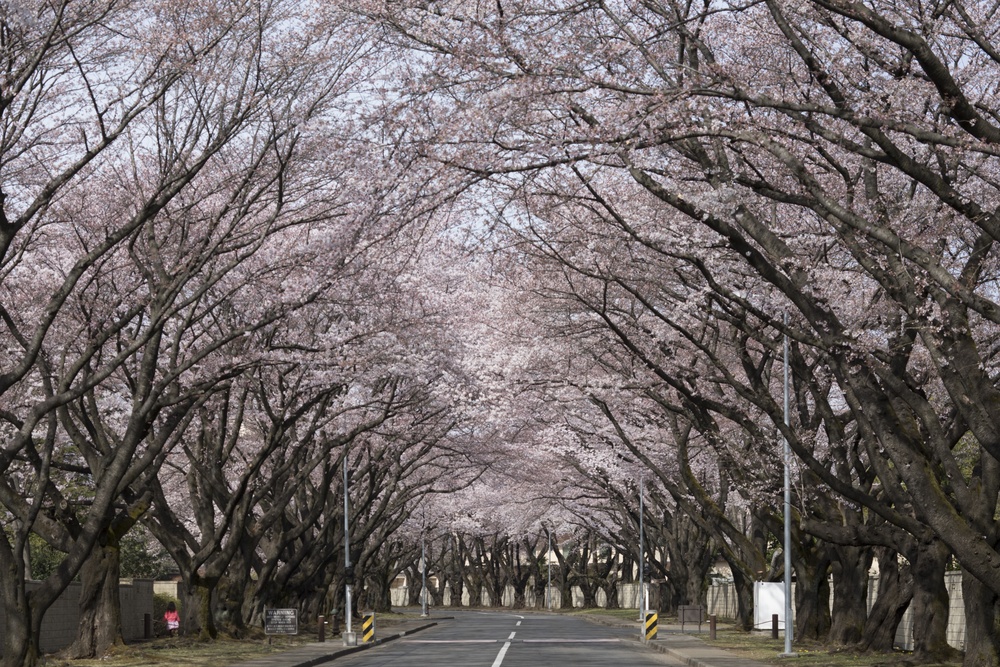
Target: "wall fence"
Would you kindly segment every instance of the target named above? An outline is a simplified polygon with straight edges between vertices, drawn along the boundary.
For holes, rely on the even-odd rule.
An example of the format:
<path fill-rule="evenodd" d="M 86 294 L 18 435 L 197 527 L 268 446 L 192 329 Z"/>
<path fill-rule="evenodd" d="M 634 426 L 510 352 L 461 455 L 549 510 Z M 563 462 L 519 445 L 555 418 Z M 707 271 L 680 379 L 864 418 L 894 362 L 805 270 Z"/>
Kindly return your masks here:
<path fill-rule="evenodd" d="M 76 582 L 71 584 L 48 610 L 43 618 L 41 629 L 40 648 L 45 653 L 52 653 L 68 647 L 75 640 L 79 621 L 79 606 L 80 584 Z M 153 613 L 153 580 L 136 579 L 131 581 L 123 580 L 119 588 L 120 593 L 123 635 L 126 642 L 144 638 L 144 615 Z M 0 649 L 2 644 L 5 621 L 4 611 L 0 605 Z M 28 591 L 36 589 L 40 584 L 36 582 L 27 582 Z"/>

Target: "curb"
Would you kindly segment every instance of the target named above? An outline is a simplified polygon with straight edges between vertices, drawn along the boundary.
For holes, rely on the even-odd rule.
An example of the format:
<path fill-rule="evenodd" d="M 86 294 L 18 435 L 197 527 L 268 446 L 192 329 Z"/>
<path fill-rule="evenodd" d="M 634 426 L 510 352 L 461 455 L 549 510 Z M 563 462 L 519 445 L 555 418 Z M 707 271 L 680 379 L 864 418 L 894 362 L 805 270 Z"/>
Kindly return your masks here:
<path fill-rule="evenodd" d="M 289 662 L 287 667 L 314 667 L 334 660 L 338 658 L 371 648 L 383 644 L 393 641 L 405 636 L 413 634 L 437 625 L 437 621 L 433 621 L 420 626 L 399 632 L 371 642 L 334 650 L 329 653 L 311 658 L 304 659 L 298 662 Z"/>
<path fill-rule="evenodd" d="M 715 663 L 707 662 L 701 659 L 692 657 L 686 654 L 681 651 L 659 643 L 645 641 L 637 635 L 631 640 L 643 646 L 661 653 L 668 655 L 690 667 L 716 667 Z M 599 617 L 595 618 L 583 616 L 588 620 L 596 624 L 612 627 L 636 629 L 638 634 L 641 630 L 641 626 L 638 625 L 639 621 L 632 623 L 628 623 Z M 693 640 L 701 641 L 699 638 L 692 637 Z"/>
<path fill-rule="evenodd" d="M 333 653 L 303 663 L 299 663 L 296 667 L 312 667 L 335 659 L 335 658 L 361 651 L 394 641 L 402 637 L 413 634 L 437 625 L 437 621 L 433 621 L 420 626 L 378 639 L 375 639 L 373 642 L 360 644 L 352 647 L 346 647 Z"/>
<path fill-rule="evenodd" d="M 682 662 L 690 667 L 714 667 L 714 664 L 706 662 L 700 659 L 691 657 L 669 647 L 659 644 L 654 644 L 647 642 L 639 642 L 659 652 L 670 656 L 673 658 Z"/>

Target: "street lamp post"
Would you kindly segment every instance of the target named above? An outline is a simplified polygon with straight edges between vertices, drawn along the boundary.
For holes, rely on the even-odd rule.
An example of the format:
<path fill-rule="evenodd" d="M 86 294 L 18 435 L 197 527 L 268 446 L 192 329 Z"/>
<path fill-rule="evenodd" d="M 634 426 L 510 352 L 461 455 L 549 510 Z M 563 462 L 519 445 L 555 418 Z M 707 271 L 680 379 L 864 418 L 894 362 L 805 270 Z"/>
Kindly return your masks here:
<path fill-rule="evenodd" d="M 547 587 L 546 591 L 547 601 L 547 607 L 548 611 L 552 611 L 551 580 L 551 566 L 552 542 L 551 529 L 547 528 L 548 541 L 547 562 Z"/>
<path fill-rule="evenodd" d="M 352 582 L 353 575 L 350 552 L 349 516 L 348 459 L 345 452 L 343 477 L 344 487 L 344 530 L 345 552 L 345 615 L 346 631 L 344 639 L 347 645 L 353 645 L 352 618 Z"/>
<path fill-rule="evenodd" d="M 423 533 L 421 535 L 421 563 L 422 585 L 421 595 L 422 605 L 422 610 L 421 617 L 428 617 L 427 604 L 426 565 L 425 542 L 425 537 Z"/>
<path fill-rule="evenodd" d="M 644 476 L 640 473 L 639 490 L 639 579 L 640 615 L 640 622 L 644 622 L 646 614 L 646 601 L 644 581 L 645 574 L 644 569 L 644 562 L 645 558 L 644 547 L 644 500 L 643 496 Z"/>
<path fill-rule="evenodd" d="M 784 583 L 785 602 L 784 615 L 785 620 L 784 645 L 784 652 L 781 656 L 790 657 L 795 655 L 792 651 L 792 644 L 794 632 L 792 618 L 791 575 L 791 532 L 790 447 L 787 437 L 783 436 L 784 482 Z M 788 316 L 786 311 L 783 316 L 783 323 L 786 329 L 783 342 L 784 367 L 783 372 L 783 418 L 785 426 L 789 426 L 789 370 L 788 366 L 789 346 L 787 331 Z"/>

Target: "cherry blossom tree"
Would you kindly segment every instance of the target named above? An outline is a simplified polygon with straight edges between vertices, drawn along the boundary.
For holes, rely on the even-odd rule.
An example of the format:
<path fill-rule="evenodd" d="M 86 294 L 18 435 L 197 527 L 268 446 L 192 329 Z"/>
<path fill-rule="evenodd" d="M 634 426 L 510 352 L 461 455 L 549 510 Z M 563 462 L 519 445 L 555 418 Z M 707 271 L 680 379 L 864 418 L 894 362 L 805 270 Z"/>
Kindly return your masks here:
<path fill-rule="evenodd" d="M 910 557 L 939 565 L 942 541 L 966 568 L 967 613 L 974 628 L 966 661 L 998 661 L 991 603 L 1000 588 L 988 564 L 998 557 L 990 521 L 995 512 L 996 435 L 986 414 L 995 401 L 993 264 L 993 145 L 997 137 L 989 100 L 996 71 L 992 26 L 976 8 L 916 4 L 864 6 L 837 2 L 784 3 L 777 0 L 756 6 L 702 6 L 650 3 L 539 6 L 530 2 L 490 6 L 453 3 L 364 5 L 422 53 L 426 67 L 412 84 L 409 115 L 427 120 L 423 140 L 441 161 L 508 188 L 514 201 L 554 182 L 569 199 L 580 190 L 536 175 L 585 164 L 616 171 L 676 213 L 648 225 L 691 223 L 698 269 L 721 304 L 737 306 L 757 328 L 788 335 L 829 371 L 880 485 L 875 495 L 851 488 L 808 454 L 803 460 L 824 484 L 916 538 Z M 733 271 L 755 274 L 774 296 L 768 305 L 731 278 Z M 627 216 L 620 226 L 640 244 L 660 241 Z M 918 653 L 933 660 L 949 653 L 936 631 Z M 770 409 L 771 422 L 792 441 L 796 435 Z M 781 324 L 781 311 L 793 312 L 789 328 Z M 577 166 L 586 185 L 591 171 Z"/>

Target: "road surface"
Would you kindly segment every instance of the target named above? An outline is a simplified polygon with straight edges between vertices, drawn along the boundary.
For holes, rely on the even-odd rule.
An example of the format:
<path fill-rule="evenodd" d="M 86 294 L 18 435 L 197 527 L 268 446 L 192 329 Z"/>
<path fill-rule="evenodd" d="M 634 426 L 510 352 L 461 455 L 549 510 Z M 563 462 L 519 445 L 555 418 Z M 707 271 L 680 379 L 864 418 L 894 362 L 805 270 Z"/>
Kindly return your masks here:
<path fill-rule="evenodd" d="M 453 620 L 443 620 L 438 626 L 375 648 L 337 659 L 334 667 L 537 667 L 570 667 L 660 667 L 679 664 L 656 652 L 646 648 L 632 638 L 639 631 L 601 626 L 576 617 L 532 613 L 456 612 Z"/>

